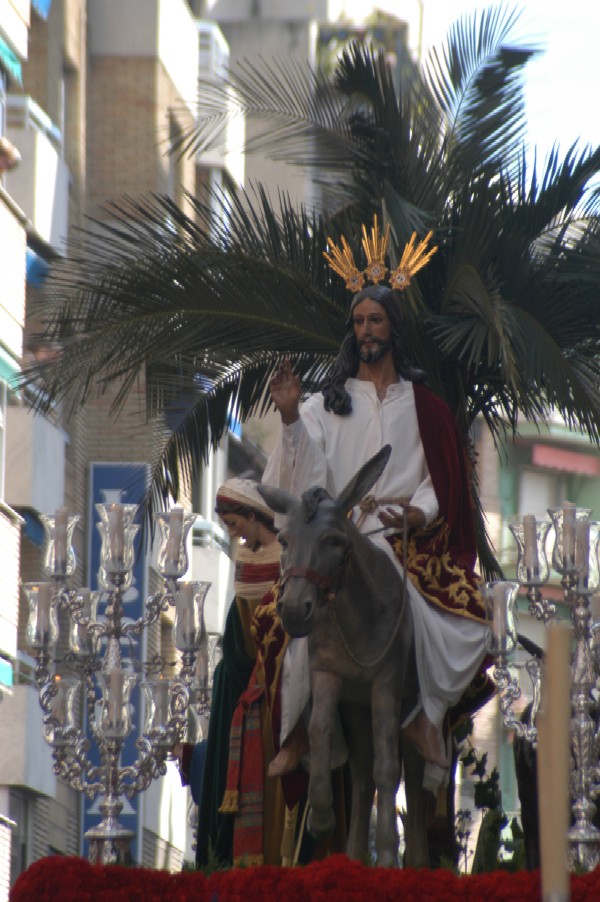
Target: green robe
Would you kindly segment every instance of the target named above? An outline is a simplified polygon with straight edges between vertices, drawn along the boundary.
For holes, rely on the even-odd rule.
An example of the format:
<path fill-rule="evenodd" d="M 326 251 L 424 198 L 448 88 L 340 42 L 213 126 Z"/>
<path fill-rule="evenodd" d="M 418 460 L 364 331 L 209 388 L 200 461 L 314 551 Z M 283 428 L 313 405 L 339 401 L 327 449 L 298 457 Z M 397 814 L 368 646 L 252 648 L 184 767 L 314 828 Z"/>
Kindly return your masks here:
<path fill-rule="evenodd" d="M 246 688 L 255 662 L 247 654 L 242 620 L 234 599 L 227 616 L 223 640 L 223 656 L 214 673 L 206 757 L 199 802 L 196 857 L 196 866 L 201 869 L 216 857 L 219 863 L 232 865 L 234 818 L 218 811 L 223 799 L 226 784 L 231 720 L 239 697 Z"/>

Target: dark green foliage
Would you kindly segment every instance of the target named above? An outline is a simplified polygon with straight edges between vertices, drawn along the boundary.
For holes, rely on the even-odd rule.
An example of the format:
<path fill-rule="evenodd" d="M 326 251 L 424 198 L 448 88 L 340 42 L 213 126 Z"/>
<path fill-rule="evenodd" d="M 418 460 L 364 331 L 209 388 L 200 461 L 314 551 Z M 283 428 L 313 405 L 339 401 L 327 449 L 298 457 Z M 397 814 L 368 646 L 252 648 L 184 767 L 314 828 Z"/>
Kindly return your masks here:
<path fill-rule="evenodd" d="M 525 867 L 525 853 L 524 834 L 517 819 L 513 818 L 510 824 L 511 838 L 506 838 L 503 833 L 509 825 L 509 820 L 503 809 L 498 770 L 494 767 L 488 776 L 487 769 L 488 753 L 481 753 L 473 747 L 467 735 L 467 748 L 459 757 L 464 769 L 471 768 L 469 776 L 478 778 L 474 790 L 474 801 L 476 807 L 484 812 L 479 829 L 471 870 L 473 874 L 499 870 L 515 871 Z M 469 812 L 459 812 L 466 822 Z M 462 853 L 466 860 L 466 840 Z"/>

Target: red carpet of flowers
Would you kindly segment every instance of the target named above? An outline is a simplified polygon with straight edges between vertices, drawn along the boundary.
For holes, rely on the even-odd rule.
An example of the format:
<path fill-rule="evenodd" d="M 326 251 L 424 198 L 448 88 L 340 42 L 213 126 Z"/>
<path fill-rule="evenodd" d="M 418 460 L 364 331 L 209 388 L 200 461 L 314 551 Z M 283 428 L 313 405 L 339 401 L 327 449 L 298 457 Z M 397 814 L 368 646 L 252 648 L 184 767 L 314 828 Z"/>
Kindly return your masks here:
<path fill-rule="evenodd" d="M 130 867 L 92 865 L 80 858 L 51 857 L 36 862 L 18 878 L 10 893 L 10 902 L 203 902 L 251 902 L 257 900 L 296 902 L 353 902 L 399 900 L 406 902 L 508 902 L 541 899 L 540 873 L 523 871 L 512 874 L 502 871 L 473 876 L 457 877 L 447 870 L 396 870 L 368 867 L 339 855 L 304 867 L 290 868 L 263 867 L 241 868 L 213 873 L 208 877 L 196 872 L 173 873 Z M 594 873 L 571 877 L 571 902 L 596 902 L 600 897 L 600 867 Z"/>

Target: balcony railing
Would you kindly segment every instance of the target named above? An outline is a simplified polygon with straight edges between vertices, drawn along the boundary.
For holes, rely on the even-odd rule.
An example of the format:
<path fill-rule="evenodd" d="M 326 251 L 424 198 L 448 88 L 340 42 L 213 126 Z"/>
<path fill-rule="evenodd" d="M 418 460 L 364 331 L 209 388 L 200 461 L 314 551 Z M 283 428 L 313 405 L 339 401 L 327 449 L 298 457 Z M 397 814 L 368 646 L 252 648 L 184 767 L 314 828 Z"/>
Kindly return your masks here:
<path fill-rule="evenodd" d="M 68 209 L 69 171 L 62 154 L 63 143 L 60 130 L 30 96 L 7 95 L 7 136 L 19 150 L 22 159 L 18 167 L 5 175 L 5 188 L 29 218 L 33 231 L 56 251 L 64 255 L 68 224 Z"/>

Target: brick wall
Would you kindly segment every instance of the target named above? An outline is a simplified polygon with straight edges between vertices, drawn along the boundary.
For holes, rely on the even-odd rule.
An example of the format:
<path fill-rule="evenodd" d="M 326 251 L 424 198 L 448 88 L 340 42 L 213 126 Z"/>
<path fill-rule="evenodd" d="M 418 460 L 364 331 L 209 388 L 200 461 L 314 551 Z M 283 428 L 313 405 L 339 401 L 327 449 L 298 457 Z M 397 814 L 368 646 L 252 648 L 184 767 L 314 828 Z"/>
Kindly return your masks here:
<path fill-rule="evenodd" d="M 99 215 L 99 206 L 128 197 L 171 190 L 176 199 L 184 198 L 178 180 L 195 193 L 195 162 L 186 159 L 176 163 L 166 157 L 168 135 L 189 129 L 190 116 L 158 58 L 88 56 L 86 25 L 87 0 L 59 0 L 52 5 L 47 22 L 34 16 L 29 59 L 24 68 L 24 88 L 63 131 L 64 155 L 71 174 L 69 217 L 70 229 L 86 224 L 85 214 Z M 145 385 L 142 375 L 117 420 L 109 414 L 115 391 L 93 398 L 64 424 L 69 434 L 65 465 L 65 505 L 84 516 L 73 538 L 79 566 L 72 584 L 82 586 L 88 568 L 85 558 L 89 471 L 90 461 L 152 461 L 157 447 L 154 429 L 146 424 Z M 35 828 L 32 840 L 32 861 L 44 856 L 53 848 L 68 854 L 78 854 L 78 794 L 60 783 L 55 800 L 41 797 L 35 800 Z M 148 844 L 153 848 L 152 859 L 177 871 L 183 857 L 164 841 L 149 837 L 144 843 L 145 858 Z M 41 575 L 40 550 L 28 542 L 24 543 L 23 575 L 30 580 Z M 150 640 L 150 649 L 161 649 L 161 625 L 157 623 Z M 11 284 L 9 298 L 24 290 L 23 272 L 20 284 Z M 21 610 L 20 636 L 23 641 L 27 613 Z M 9 260 L 17 258 L 17 248 L 12 244 Z M 25 240 L 22 228 L 20 251 L 24 256 Z M 0 309 L 2 304 L 4 277 L 0 282 Z M 61 101 L 60 84 L 64 86 L 64 110 Z M 0 209 L 0 242 L 4 234 Z M 61 634 L 67 634 L 61 621 Z M 43 308 L 43 297 L 36 299 Z"/>

